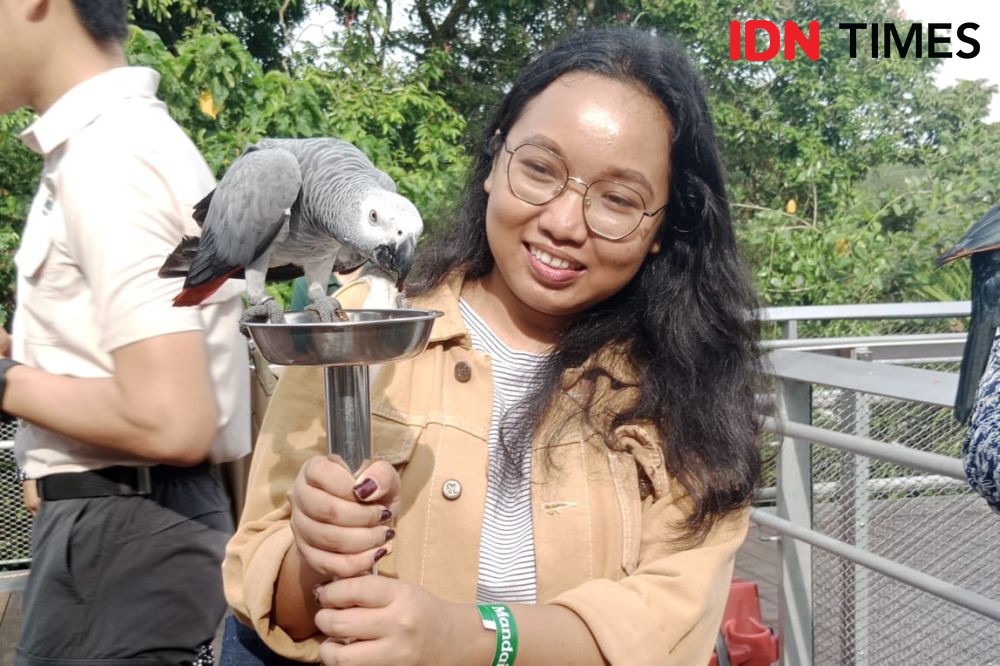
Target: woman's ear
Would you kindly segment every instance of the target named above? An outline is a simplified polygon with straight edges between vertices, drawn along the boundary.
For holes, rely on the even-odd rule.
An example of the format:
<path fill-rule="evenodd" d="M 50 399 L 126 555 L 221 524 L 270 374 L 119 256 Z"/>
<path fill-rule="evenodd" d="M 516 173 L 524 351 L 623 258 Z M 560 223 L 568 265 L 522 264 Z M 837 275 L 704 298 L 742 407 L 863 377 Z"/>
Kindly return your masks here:
<path fill-rule="evenodd" d="M 501 133 L 498 128 L 488 143 L 488 150 L 493 154 L 491 166 L 491 169 L 483 184 L 484 191 L 489 195 L 493 187 L 493 181 L 496 176 L 500 152 L 498 146 L 501 141 Z"/>
<path fill-rule="evenodd" d="M 498 156 L 495 155 L 492 162 L 490 171 L 483 183 L 483 188 L 487 195 L 491 194 L 494 178 L 496 177 L 497 171 Z"/>

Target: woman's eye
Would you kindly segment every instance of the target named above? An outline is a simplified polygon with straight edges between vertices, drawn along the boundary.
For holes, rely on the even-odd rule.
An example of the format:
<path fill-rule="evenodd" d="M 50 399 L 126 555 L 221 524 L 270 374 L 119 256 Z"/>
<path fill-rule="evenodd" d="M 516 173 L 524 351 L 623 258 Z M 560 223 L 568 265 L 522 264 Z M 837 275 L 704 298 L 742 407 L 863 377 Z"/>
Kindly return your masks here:
<path fill-rule="evenodd" d="M 547 164 L 538 162 L 529 162 L 527 164 L 528 170 L 535 174 L 542 175 L 549 175 L 552 173 L 552 169 Z"/>
<path fill-rule="evenodd" d="M 637 209 L 641 208 L 641 204 L 632 197 L 625 194 L 614 192 L 609 192 L 604 194 L 603 199 L 606 204 L 613 207 L 621 209 Z"/>

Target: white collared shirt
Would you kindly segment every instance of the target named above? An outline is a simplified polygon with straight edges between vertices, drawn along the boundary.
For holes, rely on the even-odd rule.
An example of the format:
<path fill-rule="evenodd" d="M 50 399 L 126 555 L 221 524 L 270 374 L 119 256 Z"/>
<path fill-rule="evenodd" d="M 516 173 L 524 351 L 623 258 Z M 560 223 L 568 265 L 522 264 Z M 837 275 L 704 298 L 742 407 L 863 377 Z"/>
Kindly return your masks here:
<path fill-rule="evenodd" d="M 160 279 L 156 272 L 183 236 L 201 233 L 191 215 L 192 207 L 215 186 L 213 175 L 194 145 L 155 96 L 160 76 L 148 68 L 121 67 L 96 76 L 72 88 L 21 135 L 24 143 L 44 158 L 41 184 L 31 207 L 15 262 L 18 273 L 13 333 L 13 358 L 51 373 L 89 378 L 113 376 L 112 351 L 143 339 L 182 331 L 203 330 L 221 420 L 211 454 L 214 461 L 233 460 L 250 451 L 248 361 L 246 342 L 238 330 L 243 282 L 232 280 L 200 307 L 174 308 L 171 300 L 181 290 L 182 279 Z M 125 464 L 149 464 L 126 454 L 76 441 L 23 421 L 14 442 L 18 462 L 29 477 Z"/>

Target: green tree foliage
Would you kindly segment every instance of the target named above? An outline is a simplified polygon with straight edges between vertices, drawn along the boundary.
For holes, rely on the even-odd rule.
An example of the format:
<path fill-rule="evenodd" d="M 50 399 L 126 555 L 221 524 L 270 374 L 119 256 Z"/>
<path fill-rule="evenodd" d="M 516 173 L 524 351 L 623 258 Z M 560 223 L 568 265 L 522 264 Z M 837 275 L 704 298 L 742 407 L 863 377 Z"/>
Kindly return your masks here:
<path fill-rule="evenodd" d="M 24 110 L 0 117 L 0 326 L 7 326 L 14 304 L 15 270 L 13 260 L 41 166 L 41 160 L 26 148 L 18 138 L 19 132 L 29 125 L 32 119 L 31 112 Z"/>
<path fill-rule="evenodd" d="M 237 37 L 251 55 L 267 67 L 279 67 L 283 60 L 283 49 L 287 41 L 287 36 L 306 16 L 312 5 L 304 0 L 133 0 L 130 5 L 132 22 L 141 29 L 155 32 L 169 49 L 175 49 L 189 31 L 208 19 L 216 22 L 224 29 Z"/>
<path fill-rule="evenodd" d="M 728 171 L 733 210 L 744 247 L 766 301 L 779 305 L 967 298 L 967 266 L 933 269 L 933 259 L 1000 198 L 998 125 L 985 123 L 991 89 L 967 81 L 943 90 L 933 85 L 934 58 L 869 58 L 868 32 L 858 33 L 858 58 L 848 57 L 849 32 L 836 29 L 839 22 L 890 23 L 905 31 L 896 0 L 765 0 L 749 5 L 731 0 L 529 0 L 515 3 L 492 0 L 412 0 L 403 27 L 396 29 L 401 8 L 390 0 L 244 0 L 224 3 L 207 0 L 133 0 L 136 21 L 150 29 L 133 31 L 129 57 L 163 72 L 162 96 L 219 174 L 246 145 L 262 136 L 340 136 L 356 143 L 396 179 L 422 210 L 432 234 L 455 197 L 466 160 L 459 146 L 479 131 L 483 118 L 529 56 L 571 30 L 591 26 L 629 24 L 674 34 L 689 47 L 706 83 Z M 819 21 L 822 31 L 822 58 L 754 62 L 729 59 L 729 20 Z M 0 285 L 11 284 L 9 252 L 33 189 L 38 162 L 11 137 L 29 118 L 23 113 L 0 120 Z M 333 17 L 327 44 L 284 46 L 295 26 L 312 21 L 320 8 Z M 10 289 L 0 286 L 0 299 L 9 302 Z M 250 36 L 271 35 L 263 47 Z"/>

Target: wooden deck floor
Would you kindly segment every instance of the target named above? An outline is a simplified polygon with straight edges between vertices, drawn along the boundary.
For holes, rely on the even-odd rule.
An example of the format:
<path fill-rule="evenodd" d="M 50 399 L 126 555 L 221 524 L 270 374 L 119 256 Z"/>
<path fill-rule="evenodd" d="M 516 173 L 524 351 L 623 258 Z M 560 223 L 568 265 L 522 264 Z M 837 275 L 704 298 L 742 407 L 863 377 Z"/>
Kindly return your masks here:
<path fill-rule="evenodd" d="M 0 666 L 14 666 L 14 653 L 20 628 L 20 614 L 21 606 L 20 593 L 0 593 Z"/>
<path fill-rule="evenodd" d="M 779 563 L 777 541 L 772 539 L 762 539 L 756 527 L 752 526 L 746 540 L 737 555 L 735 575 L 745 580 L 757 582 L 763 622 L 778 633 L 778 617 Z"/>

